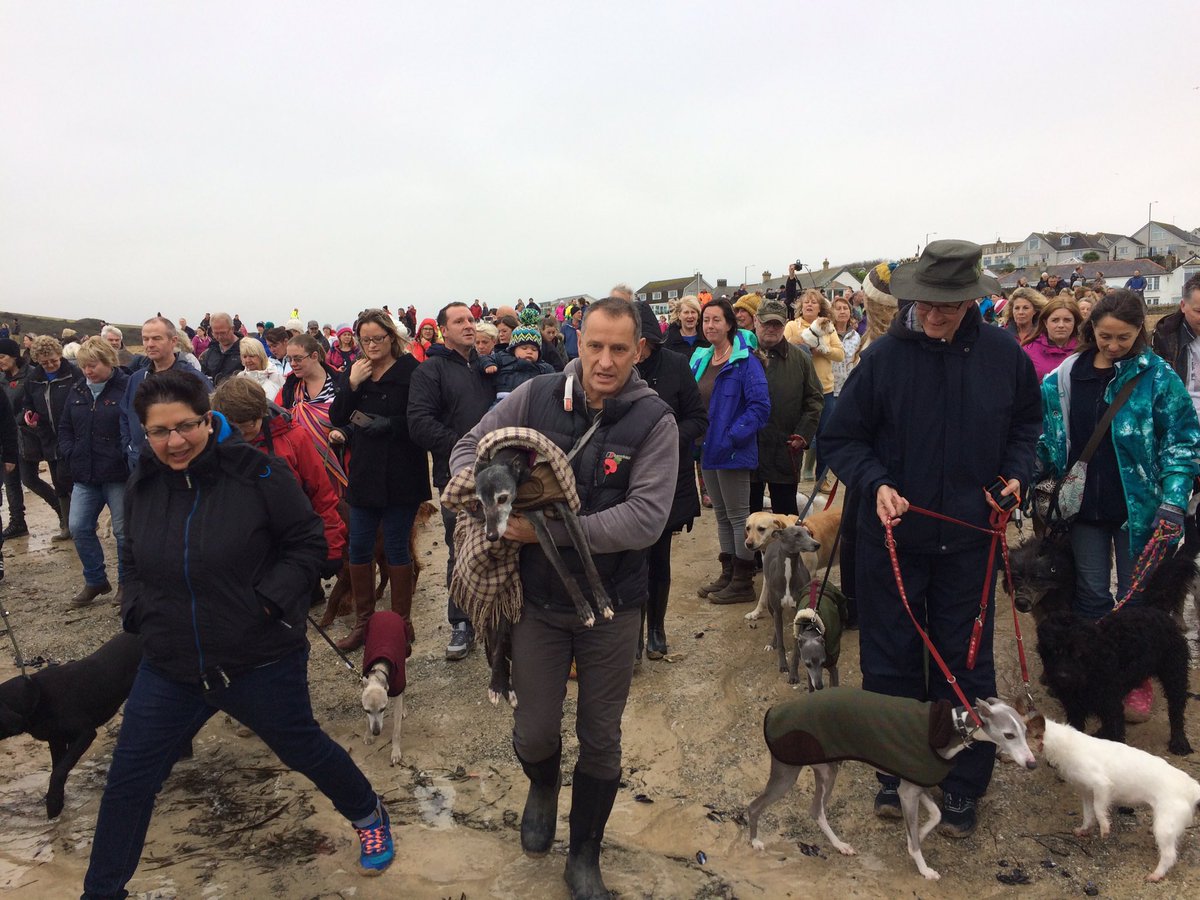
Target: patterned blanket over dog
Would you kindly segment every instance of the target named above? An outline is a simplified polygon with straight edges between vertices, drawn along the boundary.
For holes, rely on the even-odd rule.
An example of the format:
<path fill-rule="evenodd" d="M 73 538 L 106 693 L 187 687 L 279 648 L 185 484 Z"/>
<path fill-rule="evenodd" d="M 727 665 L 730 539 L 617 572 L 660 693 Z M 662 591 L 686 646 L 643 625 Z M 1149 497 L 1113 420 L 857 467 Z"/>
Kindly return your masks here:
<path fill-rule="evenodd" d="M 858 760 L 920 786 L 930 787 L 939 784 L 952 770 L 953 763 L 934 752 L 949 745 L 956 737 L 952 720 L 953 705 L 947 701 L 925 702 L 848 688 L 832 688 L 802 695 L 770 708 L 764 718 L 764 738 L 773 757 L 788 765 L 799 766 L 846 760 Z"/>
<path fill-rule="evenodd" d="M 522 592 L 519 574 L 519 554 L 523 544 L 502 538 L 494 543 L 487 540 L 475 488 L 474 467 L 464 469 L 453 477 L 441 495 L 441 503 L 457 513 L 454 534 L 456 557 L 449 595 L 477 629 L 494 628 L 503 616 L 515 623 L 521 616 Z M 531 478 L 519 487 L 513 511 L 544 508 L 556 502 L 564 502 L 574 512 L 578 512 L 580 504 L 572 469 L 565 453 L 541 432 L 522 427 L 505 427 L 491 432 L 482 438 L 477 446 L 476 463 L 489 461 L 498 450 L 515 446 L 529 449 L 531 456 Z"/>

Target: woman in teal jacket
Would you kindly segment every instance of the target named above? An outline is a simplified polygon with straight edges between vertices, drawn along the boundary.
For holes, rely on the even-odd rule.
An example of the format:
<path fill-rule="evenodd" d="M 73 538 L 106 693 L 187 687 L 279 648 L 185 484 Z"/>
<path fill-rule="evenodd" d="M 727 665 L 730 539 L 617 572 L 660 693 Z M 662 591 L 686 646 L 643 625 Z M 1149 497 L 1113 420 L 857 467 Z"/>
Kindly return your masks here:
<path fill-rule="evenodd" d="M 1170 365 L 1150 350 L 1145 329 L 1145 306 L 1140 296 L 1120 289 L 1098 302 L 1082 331 L 1078 352 L 1043 380 L 1043 433 L 1037 449 L 1043 473 L 1058 478 L 1075 463 L 1111 401 L 1128 381 L 1139 378 L 1128 400 L 1116 414 L 1109 432 L 1088 464 L 1080 513 L 1069 528 L 1076 569 L 1075 611 L 1094 621 L 1113 609 L 1114 599 L 1110 591 L 1110 559 L 1116 556 L 1118 597 L 1128 592 L 1133 565 L 1162 519 L 1182 526 L 1200 454 L 1200 424 L 1186 387 Z M 1152 697 L 1148 682 L 1127 697 L 1127 713 L 1135 719 L 1148 715 Z"/>
<path fill-rule="evenodd" d="M 703 334 L 710 346 L 695 349 L 690 364 L 708 410 L 709 422 L 701 457 L 703 481 L 716 514 L 722 575 L 698 590 L 699 595 L 715 603 L 734 603 L 754 600 L 752 581 L 755 569 L 753 553 L 744 546 L 745 521 L 749 513 L 750 480 L 758 465 L 757 435 L 770 416 L 770 403 L 765 372 L 743 332 L 738 329 L 732 308 L 726 300 L 714 300 L 704 308 L 701 324 Z"/>

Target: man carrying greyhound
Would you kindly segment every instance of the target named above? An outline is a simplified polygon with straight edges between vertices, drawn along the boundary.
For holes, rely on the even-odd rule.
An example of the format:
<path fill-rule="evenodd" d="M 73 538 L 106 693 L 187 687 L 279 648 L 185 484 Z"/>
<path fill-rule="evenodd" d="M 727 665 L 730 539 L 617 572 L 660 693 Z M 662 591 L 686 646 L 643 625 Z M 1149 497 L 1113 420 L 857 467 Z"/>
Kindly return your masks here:
<path fill-rule="evenodd" d="M 657 541 L 667 523 L 675 491 L 675 479 L 661 476 L 678 468 L 678 429 L 669 406 L 634 371 L 642 348 L 640 315 L 628 301 L 610 296 L 587 306 L 579 337 L 579 356 L 560 373 L 541 375 L 516 388 L 457 443 L 449 460 L 452 474 L 474 465 L 478 441 L 494 429 L 519 425 L 541 431 L 566 452 L 577 448 L 571 462 L 581 503 L 578 517 L 599 573 L 615 608 L 615 617 L 585 628 L 527 519 L 514 513 L 504 537 L 526 544 L 519 557 L 524 611 L 512 629 L 512 683 L 520 702 L 514 711 L 513 747 L 531 784 L 521 824 L 521 845 L 530 856 L 548 853 L 555 835 L 560 774 L 562 705 L 572 660 L 576 660 L 579 684 L 576 725 L 580 748 L 572 786 L 569 854 L 564 875 L 573 898 L 608 898 L 599 867 L 600 842 L 618 790 L 621 765 L 621 720 L 632 678 L 643 604 L 647 601 L 647 549 Z M 591 596 L 581 563 L 561 523 L 547 521 L 561 555 L 585 596 Z"/>
<path fill-rule="evenodd" d="M 996 695 L 992 645 L 994 616 L 987 617 L 974 669 L 966 668 L 968 647 L 984 587 L 990 540 L 987 534 L 908 511 L 910 503 L 987 529 L 994 502 L 985 489 L 999 478 L 1004 481 L 1003 496 L 1022 495 L 1031 477 L 1041 422 L 1040 390 L 1028 355 L 998 329 L 984 326 L 975 301 L 999 289 L 995 280 L 982 274 L 980 246 L 966 241 L 944 240 L 928 244 L 919 260 L 894 270 L 889 285 L 901 308 L 885 335 L 873 342 L 849 377 L 822 437 L 825 459 L 845 482 L 860 493 L 856 570 L 864 689 L 924 700 L 957 699 L 935 665 L 926 666 L 923 642 L 904 611 L 884 540 L 884 523 L 893 525 L 901 573 L 910 603 L 969 700 Z M 988 787 L 994 763 L 994 746 L 982 743 L 957 755 L 953 771 L 943 782 L 942 833 L 955 837 L 967 837 L 976 827 L 976 803 Z M 875 806 L 878 815 L 901 816 L 896 779 L 881 775 Z"/>

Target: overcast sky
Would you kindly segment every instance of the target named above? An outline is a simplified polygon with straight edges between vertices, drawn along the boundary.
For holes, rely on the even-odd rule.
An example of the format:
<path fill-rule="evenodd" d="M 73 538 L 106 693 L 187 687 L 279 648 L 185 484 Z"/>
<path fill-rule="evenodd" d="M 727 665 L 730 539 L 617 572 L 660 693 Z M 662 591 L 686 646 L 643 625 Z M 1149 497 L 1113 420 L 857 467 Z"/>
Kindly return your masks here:
<path fill-rule="evenodd" d="M 292 307 L 323 322 L 345 322 L 366 305 L 415 306 L 425 315 L 452 299 L 543 299 L 701 272 L 711 281 L 782 271 L 797 256 L 809 265 L 912 253 L 930 231 L 944 237 L 1019 240 L 1033 230 L 1072 229 L 1133 233 L 1148 215 L 1189 229 L 1200 226 L 1200 72 L 1195 42 L 1200 16 L 1198 3 L 1056 2 L 625 3 L 291 2 L 0 2 L 0 308 L 137 321 L 157 311 L 194 319 L 217 308 L 281 322 Z"/>

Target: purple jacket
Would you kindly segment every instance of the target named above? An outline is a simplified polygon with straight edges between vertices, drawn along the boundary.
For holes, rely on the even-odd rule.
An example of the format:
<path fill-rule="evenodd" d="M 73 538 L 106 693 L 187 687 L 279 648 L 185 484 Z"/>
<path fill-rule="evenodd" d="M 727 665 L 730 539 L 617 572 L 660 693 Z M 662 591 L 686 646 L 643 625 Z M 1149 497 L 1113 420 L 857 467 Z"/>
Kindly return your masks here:
<path fill-rule="evenodd" d="M 1052 342 L 1044 332 L 1023 347 L 1033 363 L 1038 383 L 1048 374 L 1053 371 L 1068 357 L 1074 354 L 1078 340 L 1072 336 L 1064 347 L 1060 347 Z"/>

